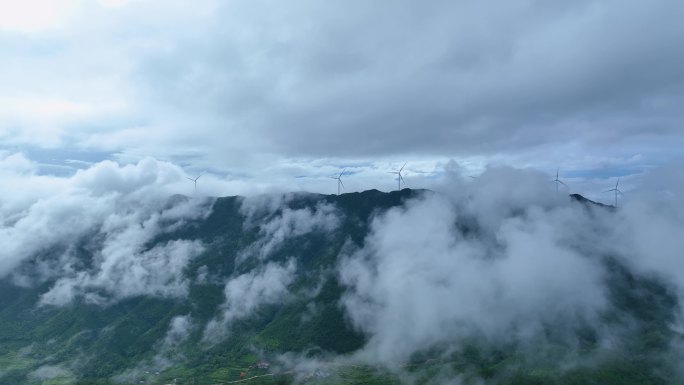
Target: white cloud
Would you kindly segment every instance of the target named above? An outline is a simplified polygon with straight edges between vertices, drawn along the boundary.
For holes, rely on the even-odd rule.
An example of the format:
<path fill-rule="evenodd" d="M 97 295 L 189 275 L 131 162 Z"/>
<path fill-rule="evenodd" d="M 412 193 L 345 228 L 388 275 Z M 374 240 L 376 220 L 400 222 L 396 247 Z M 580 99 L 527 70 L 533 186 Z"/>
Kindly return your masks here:
<path fill-rule="evenodd" d="M 41 296 L 40 304 L 62 306 L 72 301 L 78 296 L 83 296 L 87 302 L 103 305 L 125 298 L 137 296 L 180 297 L 187 296 L 189 280 L 183 276 L 184 270 L 190 260 L 202 252 L 203 248 L 199 242 L 181 240 L 169 242 L 146 251 L 140 251 L 142 243 L 124 244 L 119 237 L 110 244 L 105 246 L 101 256 L 96 256 L 98 267 L 92 271 L 78 271 L 57 280 L 50 290 Z M 117 250 L 112 252 L 109 248 L 113 245 Z M 107 296 L 99 295 L 103 291 Z"/>
<path fill-rule="evenodd" d="M 613 306 L 610 286 L 611 272 L 605 258 L 615 258 L 640 277 L 655 277 L 670 292 L 684 299 L 684 281 L 677 273 L 682 264 L 681 255 L 684 226 L 683 195 L 684 177 L 679 166 L 656 168 L 633 182 L 632 189 L 618 210 L 584 206 L 555 191 L 547 176 L 531 170 L 518 170 L 500 167 L 489 168 L 477 179 L 466 178 L 456 164 L 450 164 L 443 184 L 437 190 L 407 203 L 406 207 L 392 209 L 375 219 L 363 248 L 341 256 L 338 266 L 340 280 L 347 288 L 342 304 L 353 325 L 368 336 L 368 343 L 356 358 L 395 365 L 406 360 L 414 353 L 437 347 L 455 347 L 474 334 L 499 342 L 513 340 L 534 341 L 546 325 L 553 325 L 554 333 L 568 331 L 586 322 L 596 328 L 602 346 L 611 346 L 611 332 L 601 323 L 602 315 Z M 670 326 L 681 329 L 681 309 L 675 308 L 676 324 Z"/>
<path fill-rule="evenodd" d="M 38 0 L 28 0 L 22 1 L 0 0 L 0 30 L 27 33 L 37 32 L 60 25 L 70 10 L 76 5 L 77 1 L 71 0 L 52 0 L 48 1 Z"/>
<path fill-rule="evenodd" d="M 295 280 L 296 263 L 293 258 L 282 264 L 270 262 L 263 266 L 229 280 L 224 287 L 225 302 L 220 306 L 220 313 L 218 317 L 210 321 L 207 325 L 204 334 L 205 341 L 215 341 L 228 334 L 231 323 L 249 316 L 261 306 L 280 303 L 288 294 L 288 286 Z"/>
<path fill-rule="evenodd" d="M 61 367 L 52 365 L 42 365 L 33 371 L 29 373 L 28 377 L 37 380 L 41 381 L 45 381 L 57 378 L 70 378 L 73 376 L 71 372 Z"/>
<path fill-rule="evenodd" d="M 416 352 L 438 346 L 457 344 L 475 332 L 500 340 L 535 336 L 547 322 L 571 327 L 581 320 L 594 320 L 607 305 L 600 257 L 602 246 L 585 245 L 587 224 L 593 221 L 591 214 L 562 194 L 557 194 L 545 175 L 530 171 L 495 168 L 485 171 L 478 180 L 470 181 L 456 174 L 443 192 L 426 194 L 423 198 L 409 202 L 406 208 L 393 209 L 376 219 L 363 249 L 339 260 L 340 279 L 348 289 L 341 302 L 356 327 L 368 334 L 369 341 L 362 355 L 366 358 L 396 365 Z"/>
<path fill-rule="evenodd" d="M 109 7 L 116 8 L 125 6 L 133 0 L 100 0 L 99 2 L 104 6 Z"/>
<path fill-rule="evenodd" d="M 35 171 L 36 167 L 35 163 L 30 160 L 20 153 L 6 154 L 0 153 L 1 158 L 0 161 L 0 170 L 2 170 L 4 176 L 10 173 L 22 174 L 27 173 L 31 173 Z"/>
<path fill-rule="evenodd" d="M 155 347 L 156 353 L 151 359 L 146 359 L 140 362 L 135 367 L 130 368 L 114 377 L 115 381 L 120 382 L 139 382 L 140 378 L 151 377 L 153 372 L 155 377 L 160 372 L 181 362 L 185 359 L 179 347 L 188 340 L 195 326 L 192 317 L 188 314 L 173 317 L 170 322 L 166 333 L 163 339 L 157 343 Z"/>
<path fill-rule="evenodd" d="M 187 340 L 193 327 L 192 318 L 188 315 L 183 316 L 177 316 L 172 319 L 170 323 L 169 328 L 163 342 L 164 346 L 176 346 L 183 342 Z"/>
<path fill-rule="evenodd" d="M 0 276 L 12 275 L 16 283 L 31 284 L 36 280 L 59 278 L 54 285 L 42 298 L 43 304 L 66 304 L 79 295 L 92 302 L 106 302 L 103 293 L 115 300 L 134 295 L 183 296 L 188 287 L 182 272 L 188 261 L 204 249 L 198 241 L 174 240 L 148 248 L 147 243 L 160 233 L 176 229 L 188 220 L 200 218 L 208 214 L 209 207 L 204 199 L 178 200 L 170 203 L 169 198 L 178 187 L 184 184 L 184 173 L 177 166 L 147 158 L 138 163 L 122 166 L 109 161 L 98 163 L 67 178 L 46 177 L 33 174 L 35 168 L 19 154 L 4 157 L 3 164 L 9 164 L 21 173 L 11 172 L 5 178 L 13 178 L 15 189 L 3 191 L 4 200 L 0 207 L 3 215 L 0 237 L 4 246 L 0 254 Z M 79 247 L 85 247 L 89 260 L 85 260 Z M 35 263 L 27 265 L 22 264 L 29 259 Z"/>
<path fill-rule="evenodd" d="M 329 233 L 336 229 L 340 223 L 339 213 L 333 205 L 321 203 L 312 208 L 292 209 L 284 205 L 295 196 L 282 196 L 262 196 L 243 200 L 240 211 L 246 216 L 245 226 L 254 226 L 257 218 L 263 222 L 259 226 L 259 239 L 240 253 L 239 261 L 254 255 L 261 260 L 267 259 L 287 239 L 300 236 L 314 232 Z"/>

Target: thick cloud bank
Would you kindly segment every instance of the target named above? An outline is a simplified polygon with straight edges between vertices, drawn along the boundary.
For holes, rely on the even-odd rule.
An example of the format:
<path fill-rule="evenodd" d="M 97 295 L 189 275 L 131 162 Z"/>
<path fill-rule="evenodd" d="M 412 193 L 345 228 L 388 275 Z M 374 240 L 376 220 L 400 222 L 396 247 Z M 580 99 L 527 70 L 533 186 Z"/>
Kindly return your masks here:
<path fill-rule="evenodd" d="M 184 2 L 120 1 L 116 11 L 87 2 L 68 2 L 78 9 L 54 33 L 6 35 L 0 44 L 6 64 L 2 73 L 0 138 L 7 144 L 75 147 L 123 153 L 132 157 L 145 154 L 225 167 L 257 175 L 273 164 L 271 156 L 313 159 L 332 156 L 364 158 L 412 153 L 431 156 L 492 155 L 540 151 L 548 157 L 567 158 L 558 146 L 576 150 L 576 156 L 603 154 L 627 157 L 643 152 L 649 160 L 680 152 L 684 55 L 679 48 L 684 44 L 681 16 L 684 6 L 680 1 L 586 0 L 561 3 L 513 0 L 500 3 L 466 0 L 339 2 L 298 1 L 294 4 L 259 0 L 244 2 L 209 1 L 190 5 Z"/>
<path fill-rule="evenodd" d="M 564 194 L 557 194 L 547 176 L 535 172 L 502 168 L 490 168 L 477 180 L 467 180 L 456 174 L 449 176 L 442 192 L 428 194 L 375 218 L 364 248 L 340 257 L 339 276 L 347 291 L 341 302 L 354 325 L 370 337 L 362 355 L 368 359 L 397 364 L 414 354 L 437 346 L 455 346 L 469 336 L 480 335 L 502 342 L 535 336 L 550 324 L 560 330 L 587 323 L 594 324 L 609 305 L 606 258 L 613 257 L 644 272 L 660 274 L 681 287 L 682 279 L 672 271 L 681 264 L 682 239 L 675 234 L 684 234 L 682 190 L 670 190 L 660 198 L 644 195 L 617 211 L 595 207 L 586 207 Z"/>
<path fill-rule="evenodd" d="M 183 270 L 190 259 L 202 252 L 203 247 L 198 241 L 178 239 L 147 246 L 157 235 L 177 229 L 189 220 L 198 219 L 208 214 L 207 206 L 203 200 L 189 199 L 168 200 L 176 185 L 185 175 L 173 164 L 146 159 L 136 164 L 122 166 L 108 161 L 97 164 L 68 178 L 52 178 L 29 173 L 17 176 L 18 191 L 26 187 L 21 183 L 38 188 L 28 197 L 8 191 L 3 202 L 0 241 L 3 245 L 0 255 L 0 277 L 10 276 L 16 283 L 29 286 L 46 280 L 57 279 L 41 299 L 41 304 L 62 305 L 82 296 L 88 302 L 101 304 L 127 297 L 141 295 L 172 297 L 182 296 L 186 293 L 188 281 L 183 277 Z"/>
<path fill-rule="evenodd" d="M 613 230 L 608 241 L 615 249 L 618 254 L 624 256 L 633 267 L 647 274 L 654 274 L 676 286 L 680 294 L 684 296 L 684 277 L 680 272 L 684 271 L 684 170 L 679 164 L 654 170 L 645 177 L 643 183 L 621 209 L 617 211 L 616 216 L 610 219 Z"/>

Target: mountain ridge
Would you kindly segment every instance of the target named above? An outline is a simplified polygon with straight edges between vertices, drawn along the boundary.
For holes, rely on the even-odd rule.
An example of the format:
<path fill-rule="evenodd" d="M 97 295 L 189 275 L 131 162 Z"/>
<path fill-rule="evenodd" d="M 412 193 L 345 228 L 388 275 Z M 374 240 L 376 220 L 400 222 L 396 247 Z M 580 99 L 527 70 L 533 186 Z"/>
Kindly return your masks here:
<path fill-rule="evenodd" d="M 163 383 L 178 378 L 203 384 L 240 380 L 243 372 L 274 375 L 255 378 L 252 383 L 268 383 L 302 381 L 297 375 L 289 374 L 306 360 L 344 362 L 364 351 L 374 335 L 356 325 L 344 305 L 350 289 L 344 274 L 336 270 L 350 258 L 367 258 L 362 252 L 378 241 L 369 238 L 386 219 L 413 210 L 404 204 L 414 198 L 434 196 L 432 191 L 404 189 L 386 193 L 375 190 L 337 195 L 293 194 L 247 198 L 235 196 L 208 200 L 198 206 L 207 208 L 205 214 L 170 223 L 142 245 L 140 257 L 185 239 L 203 243 L 203 251 L 187 261 L 180 278 L 169 282 L 187 286 L 186 296 L 136 295 L 101 304 L 90 299 L 108 296 L 107 291 L 101 288 L 75 296 L 71 302 L 60 306 L 40 305 L 41 298 L 59 282 L 57 276 L 23 288 L 4 278 L 0 283 L 0 380 L 18 384 L 67 383 L 81 384 L 110 383 Z M 615 281 L 611 301 L 616 303 L 617 324 L 608 317 L 600 326 L 617 328 L 623 318 L 647 328 L 622 332 L 640 349 L 627 360 L 611 358 L 596 370 L 582 365 L 570 372 L 555 368 L 548 374 L 563 381 L 598 376 L 606 383 L 641 383 L 639 378 L 657 381 L 664 364 L 648 356 L 666 351 L 665 341 L 673 335 L 666 321 L 677 304 L 664 286 L 654 280 L 636 275 L 616 260 L 606 259 L 608 275 Z M 442 352 L 438 344 L 410 355 L 416 371 L 430 383 L 432 364 L 474 381 L 479 378 L 492 383 L 534 383 L 546 377 L 535 374 L 536 358 L 521 359 L 525 344 L 507 342 L 502 345 L 468 337 L 451 355 Z M 379 369 L 375 364 L 359 367 L 342 365 L 339 370 L 327 363 L 318 381 L 333 383 L 383 383 L 399 381 L 403 375 Z M 72 246 L 76 259 L 97 260 L 101 248 L 106 246 L 106 240 L 94 236 Z M 600 351 L 595 326 L 570 332 L 589 352 Z M 565 351 L 557 360 L 574 350 L 567 337 L 545 337 Z M 35 374 L 40 368 L 51 368 L 62 375 L 40 380 Z M 587 207 L 608 208 L 575 194 L 570 199 Z M 171 210 L 193 199 L 172 197 L 167 210 Z M 645 377 L 632 372 L 626 377 L 622 376 L 629 366 L 646 370 Z M 255 369 L 256 362 L 269 360 L 272 370 Z M 458 230 L 470 238 L 487 229 Z M 219 327 L 220 334 L 207 334 L 213 321 Z M 287 365 L 288 353 L 300 358 Z M 640 307 L 661 315 L 638 313 Z M 236 292 L 239 282 L 247 289 Z M 40 258 L 31 263 L 40 267 Z M 462 226 L 472 226 L 469 219 Z M 248 301 L 262 301 L 257 306 Z"/>

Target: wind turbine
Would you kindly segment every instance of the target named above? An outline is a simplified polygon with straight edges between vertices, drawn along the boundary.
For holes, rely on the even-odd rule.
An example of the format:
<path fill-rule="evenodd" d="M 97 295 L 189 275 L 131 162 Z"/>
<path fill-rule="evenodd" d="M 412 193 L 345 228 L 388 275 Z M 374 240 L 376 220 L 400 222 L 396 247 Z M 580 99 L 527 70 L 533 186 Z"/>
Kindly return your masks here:
<path fill-rule="evenodd" d="M 615 193 L 615 207 L 617 207 L 618 199 L 618 194 L 625 195 L 618 189 L 620 179 L 619 177 L 616 183 L 615 188 L 609 190 L 603 191 L 605 192 L 609 192 L 614 191 Z"/>
<path fill-rule="evenodd" d="M 342 182 L 341 177 L 345 172 L 346 170 L 346 168 L 342 170 L 342 172 L 336 177 L 332 177 L 334 176 L 328 177 L 338 181 L 338 195 L 340 195 L 340 187 L 344 188 L 344 186 Z"/>
<path fill-rule="evenodd" d="M 396 174 L 398 177 L 397 176 L 398 184 L 398 191 L 402 190 L 401 189 L 401 182 L 403 181 L 405 185 L 405 182 L 403 178 L 401 173 L 406 165 L 407 162 L 405 162 L 403 166 L 397 171 L 393 171 L 388 173 Z"/>
<path fill-rule="evenodd" d="M 566 184 L 559 179 L 559 168 L 557 168 L 557 171 L 555 179 L 552 181 L 555 182 L 556 188 L 557 193 L 558 191 L 559 184 L 563 184 L 564 186 L 568 187 Z"/>
<path fill-rule="evenodd" d="M 195 178 L 194 179 L 186 176 L 186 179 L 193 181 L 194 185 L 194 191 L 196 195 L 197 187 L 197 180 L 205 173 L 203 172 L 202 172 Z"/>

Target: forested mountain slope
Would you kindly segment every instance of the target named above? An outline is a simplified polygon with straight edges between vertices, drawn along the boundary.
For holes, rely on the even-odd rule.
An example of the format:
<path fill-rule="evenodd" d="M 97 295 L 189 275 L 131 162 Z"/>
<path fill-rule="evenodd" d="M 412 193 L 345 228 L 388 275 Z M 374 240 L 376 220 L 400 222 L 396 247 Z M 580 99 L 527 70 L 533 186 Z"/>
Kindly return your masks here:
<path fill-rule="evenodd" d="M 491 198 L 406 189 L 385 194 L 376 190 L 338 195 L 295 194 L 205 199 L 175 196 L 157 206 L 140 208 L 129 205 L 117 207 L 114 214 L 83 229 L 52 238 L 36 232 L 30 255 L 0 281 L 0 382 L 4 384 L 62 384 L 153 383 L 209 384 L 243 380 L 247 383 L 389 383 L 396 382 L 437 383 L 594 384 L 637 384 L 676 383 L 680 334 L 675 331 L 680 306 L 674 285 L 635 266 L 611 246 L 611 223 L 620 212 L 576 196 L 555 196 L 538 200 L 517 196 Z"/>

